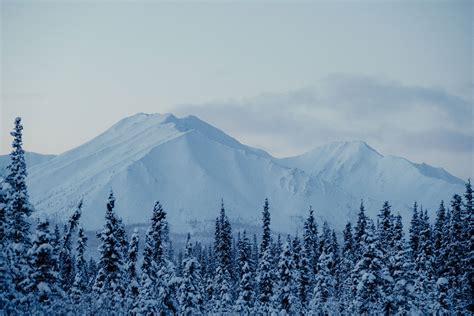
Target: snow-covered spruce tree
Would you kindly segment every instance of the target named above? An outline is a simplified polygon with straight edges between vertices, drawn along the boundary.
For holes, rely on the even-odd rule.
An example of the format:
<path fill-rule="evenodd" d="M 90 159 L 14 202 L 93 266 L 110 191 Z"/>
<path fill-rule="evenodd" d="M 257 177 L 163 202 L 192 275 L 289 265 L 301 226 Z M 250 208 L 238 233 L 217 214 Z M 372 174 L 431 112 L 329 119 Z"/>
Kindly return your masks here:
<path fill-rule="evenodd" d="M 291 249 L 294 266 L 294 284 L 297 298 L 300 305 L 300 313 L 305 313 L 305 307 L 302 303 L 300 298 L 299 287 L 301 278 L 302 264 L 308 265 L 307 260 L 303 260 L 302 255 L 303 251 L 300 238 L 296 235 L 293 239 L 291 243 Z"/>
<path fill-rule="evenodd" d="M 29 251 L 31 269 L 26 288 L 29 298 L 29 304 L 28 312 L 34 314 L 47 314 L 59 311 L 56 309 L 59 305 L 57 301 L 62 296 L 62 292 L 59 286 L 58 278 L 58 274 L 55 268 L 57 266 L 55 257 L 51 243 L 52 239 L 49 228 L 49 222 L 46 220 L 41 220 L 37 226 L 33 241 L 33 245 Z"/>
<path fill-rule="evenodd" d="M 263 229 L 262 239 L 260 245 L 260 254 L 263 255 L 263 250 L 264 250 L 270 247 L 271 243 L 271 239 L 270 220 L 270 214 L 269 209 L 270 209 L 269 205 L 268 198 L 266 198 L 264 204 L 262 216 L 263 224 L 262 230 Z"/>
<path fill-rule="evenodd" d="M 157 275 L 157 280 L 160 280 L 156 283 L 157 287 L 158 301 L 160 308 L 160 314 L 172 314 L 178 312 L 178 302 L 177 297 L 178 289 L 180 285 L 180 279 L 176 277 L 175 265 L 171 260 L 166 259 L 163 264 L 159 269 Z M 183 274 L 184 272 L 184 265 L 183 267 Z"/>
<path fill-rule="evenodd" d="M 313 210 L 310 206 L 308 217 L 304 224 L 303 243 L 301 261 L 298 276 L 298 295 L 303 309 L 306 308 L 312 297 L 312 293 L 314 286 L 314 277 L 317 271 L 317 264 L 319 253 L 319 241 L 317 229 L 317 225 L 314 219 Z"/>
<path fill-rule="evenodd" d="M 301 311 L 301 307 L 297 293 L 296 279 L 295 274 L 296 269 L 293 260 L 293 255 L 291 251 L 291 240 L 289 235 L 283 247 L 278 264 L 278 268 L 277 272 L 278 280 L 275 291 L 274 304 L 275 308 L 280 315 L 293 315 L 298 313 Z"/>
<path fill-rule="evenodd" d="M 253 275 L 248 261 L 243 263 L 242 270 L 242 277 L 239 286 L 239 292 L 238 297 L 235 304 L 235 311 L 242 314 L 247 315 L 251 314 L 253 310 L 254 304 L 254 298 L 255 294 L 252 285 L 252 279 Z"/>
<path fill-rule="evenodd" d="M 183 273 L 182 280 L 180 283 L 178 294 L 179 299 L 180 315 L 193 315 L 202 314 L 204 311 L 203 307 L 202 284 L 200 269 L 199 263 L 193 255 L 192 251 L 192 247 L 189 234 L 188 234 L 185 253 L 183 261 Z"/>
<path fill-rule="evenodd" d="M 82 207 L 83 203 L 82 199 L 73 213 L 68 220 L 67 225 L 65 225 L 65 230 L 63 238 L 61 242 L 61 246 L 59 254 L 59 263 L 60 283 L 62 288 L 66 293 L 70 293 L 75 277 L 75 273 L 74 269 L 75 261 L 73 253 L 73 239 L 72 235 L 77 228 L 79 224 L 79 220 L 81 216 L 82 212 Z"/>
<path fill-rule="evenodd" d="M 417 255 L 415 259 L 415 270 L 417 273 L 417 277 L 415 283 L 415 287 L 416 295 L 418 300 L 417 305 L 420 310 L 425 313 L 433 312 L 429 308 L 433 307 L 434 301 L 435 287 L 436 279 L 435 281 L 434 260 L 432 247 L 431 228 L 427 212 L 420 208 L 418 223 L 419 236 L 418 241 L 418 248 Z"/>
<path fill-rule="evenodd" d="M 383 268 L 381 272 L 383 277 L 381 281 L 382 290 L 384 294 L 382 298 L 382 307 L 385 314 L 393 314 L 393 294 L 394 282 L 392 274 L 393 270 L 392 263 L 393 262 L 392 258 L 394 255 L 393 249 L 394 245 L 394 233 L 393 235 L 394 218 L 392 214 L 391 207 L 387 200 L 385 201 L 378 215 L 377 226 L 377 247 L 382 252 L 383 264 Z"/>
<path fill-rule="evenodd" d="M 296 272 L 296 280 L 300 279 L 299 278 L 298 275 L 300 270 L 301 264 L 302 248 L 300 239 L 297 234 L 292 240 L 291 243 L 291 251 L 293 256 L 293 260 Z"/>
<path fill-rule="evenodd" d="M 168 224 L 166 218 L 166 213 L 159 202 L 156 202 L 153 211 L 151 220 L 152 224 L 146 235 L 142 262 L 140 282 L 141 287 L 139 292 L 137 307 L 133 308 L 137 313 L 142 314 L 156 313 L 161 314 L 172 314 L 177 312 L 176 292 L 178 287 L 174 265 L 169 259 L 169 235 Z"/>
<path fill-rule="evenodd" d="M 56 257 L 57 264 L 58 264 L 57 270 L 58 272 L 60 268 L 59 261 L 59 255 L 61 251 L 62 245 L 62 238 L 60 229 L 58 224 L 56 224 L 54 230 L 51 243 L 53 247 L 54 253 L 54 254 Z"/>
<path fill-rule="evenodd" d="M 138 306 L 138 299 L 140 286 L 139 284 L 137 264 L 139 252 L 139 234 L 137 229 L 135 229 L 132 235 L 129 248 L 126 267 L 127 274 L 126 293 L 126 305 L 128 313 L 133 313 L 137 311 L 136 309 Z"/>
<path fill-rule="evenodd" d="M 28 276 L 29 263 L 28 262 L 27 253 L 31 246 L 31 239 L 29 218 L 33 211 L 33 206 L 30 204 L 26 181 L 27 175 L 27 171 L 24 151 L 22 147 L 22 131 L 21 118 L 17 117 L 14 123 L 15 125 L 13 130 L 10 134 L 13 136 L 12 151 L 9 156 L 10 158 L 10 163 L 7 167 L 7 175 L 5 179 L 4 192 L 4 201 L 6 212 L 5 211 L 7 222 L 6 234 L 8 241 L 8 246 L 7 255 L 10 259 L 10 268 L 13 285 L 16 293 L 12 300 L 13 305 L 20 305 L 25 293 L 25 281 Z"/>
<path fill-rule="evenodd" d="M 375 225 L 369 220 L 367 224 L 366 234 L 361 239 L 360 249 L 362 254 L 352 273 L 355 287 L 353 291 L 355 293 L 351 308 L 351 312 L 358 314 L 373 314 L 382 313 L 382 298 L 384 294 L 381 287 L 382 279 L 383 262 L 382 253 L 378 247 L 376 236 Z"/>
<path fill-rule="evenodd" d="M 362 246 L 367 235 L 367 231 L 368 219 L 365 213 L 365 208 L 362 199 L 361 201 L 359 211 L 357 217 L 357 222 L 354 231 L 354 258 L 357 262 L 361 257 L 364 250 Z"/>
<path fill-rule="evenodd" d="M 462 201 L 461 196 L 455 194 L 452 199 L 451 204 L 451 220 L 449 237 L 448 256 L 446 266 L 447 264 L 447 275 L 449 283 L 448 299 L 453 311 L 460 314 L 464 313 L 463 304 L 464 291 L 468 291 L 468 287 L 467 280 L 464 280 L 464 273 L 463 258 L 464 258 L 466 249 L 464 249 L 463 234 Z"/>
<path fill-rule="evenodd" d="M 433 242 L 434 268 L 436 276 L 439 277 L 443 277 L 446 271 L 445 265 L 447 258 L 447 246 L 446 237 L 449 236 L 449 223 L 447 223 L 446 210 L 444 204 L 442 200 L 438 209 L 436 219 L 433 228 L 433 234 L 432 232 Z"/>
<path fill-rule="evenodd" d="M 270 216 L 268 199 L 265 199 L 265 202 L 263 212 L 263 231 L 262 240 L 260 246 L 260 255 L 257 276 L 259 294 L 256 304 L 256 313 L 268 313 L 272 311 L 272 297 L 274 293 L 274 272 L 272 268 L 271 245 Z"/>
<path fill-rule="evenodd" d="M 166 246 L 165 233 L 166 213 L 163 209 L 161 204 L 158 200 L 154 206 L 151 221 L 151 228 L 150 233 L 152 234 L 152 238 L 154 242 L 153 259 L 159 267 L 163 265 L 165 260 Z"/>
<path fill-rule="evenodd" d="M 117 237 L 118 223 L 117 216 L 114 211 L 115 203 L 115 197 L 111 191 L 108 200 L 104 227 L 99 235 L 101 242 L 99 249 L 100 258 L 98 264 L 98 272 L 93 286 L 93 290 L 98 296 L 97 305 L 98 303 L 98 313 L 104 313 L 108 314 L 121 313 L 125 289 L 124 287 L 125 275 L 123 262 L 121 245 Z"/>
<path fill-rule="evenodd" d="M 313 279 L 315 274 L 317 273 L 317 262 L 320 254 L 319 251 L 320 245 L 318 233 L 318 229 L 317 224 L 314 217 L 314 211 L 310 205 L 308 216 L 304 224 L 303 242 L 303 247 L 306 255 L 309 261 L 310 269 L 310 279 Z"/>
<path fill-rule="evenodd" d="M 452 313 L 448 300 L 449 282 L 447 278 L 443 277 L 439 277 L 437 280 L 436 285 L 436 301 L 433 307 L 433 310 L 436 315 L 449 315 Z"/>
<path fill-rule="evenodd" d="M 253 311 L 253 309 L 255 298 L 255 294 L 253 286 L 253 281 L 254 275 L 251 269 L 252 261 L 252 255 L 250 242 L 246 234 L 246 231 L 244 231 L 239 244 L 239 256 L 238 265 L 241 267 L 240 272 L 240 277 L 239 286 L 238 297 L 235 304 L 235 312 L 236 312 L 248 315 Z"/>
<path fill-rule="evenodd" d="M 393 245 L 392 252 L 389 259 L 391 266 L 391 276 L 393 277 L 392 306 L 391 310 L 393 314 L 407 315 L 414 311 L 416 300 L 414 289 L 414 280 L 416 279 L 416 275 L 413 262 L 411 258 L 411 253 L 409 247 L 405 242 L 402 221 L 402 217 L 398 215 L 395 217 L 392 231 Z"/>
<path fill-rule="evenodd" d="M 450 308 L 448 298 L 449 283 L 447 277 L 447 264 L 449 249 L 449 233 L 450 225 L 448 215 L 443 201 L 441 201 L 433 228 L 432 238 L 433 236 L 433 267 L 435 275 L 436 285 L 436 289 L 435 298 L 436 302 L 433 311 L 440 315 L 448 313 Z"/>
<path fill-rule="evenodd" d="M 240 282 L 240 281 L 242 274 L 242 268 L 239 264 L 240 256 L 243 249 L 243 244 L 242 246 L 243 241 L 242 238 L 241 233 L 242 232 L 238 231 L 237 236 L 237 242 L 233 237 L 232 252 L 232 258 L 233 260 L 232 265 L 233 271 L 234 271 L 237 283 L 237 287 Z"/>
<path fill-rule="evenodd" d="M 122 258 L 126 258 L 128 254 L 128 249 L 129 245 L 128 244 L 128 240 L 126 232 L 124 223 L 120 217 L 116 217 L 117 222 L 116 226 L 117 228 L 116 235 L 120 246 Z"/>
<path fill-rule="evenodd" d="M 213 246 L 209 245 L 206 249 L 206 258 L 207 262 L 205 266 L 202 267 L 203 276 L 204 290 L 204 294 L 205 310 L 209 311 L 213 309 L 214 286 L 214 274 L 216 270 L 215 260 L 213 250 Z"/>
<path fill-rule="evenodd" d="M 239 255 L 238 240 L 237 242 L 233 236 L 232 239 L 231 261 L 231 284 L 232 288 L 231 289 L 232 300 L 234 303 L 238 296 L 238 289 L 241 277 L 241 268 L 238 264 L 239 259 Z M 240 237 L 240 231 L 239 233 L 239 239 Z"/>
<path fill-rule="evenodd" d="M 71 296 L 75 304 L 88 303 L 83 301 L 85 296 L 89 291 L 88 284 L 89 282 L 87 272 L 87 262 L 85 258 L 85 253 L 87 246 L 87 238 L 82 227 L 79 227 L 78 232 L 78 240 L 76 250 L 75 273 L 75 277 L 71 292 Z M 86 307 L 83 304 L 82 307 Z"/>
<path fill-rule="evenodd" d="M 352 297 L 352 288 L 351 290 L 352 281 L 350 276 L 355 264 L 355 249 L 351 223 L 349 221 L 344 228 L 343 235 L 343 239 L 342 254 L 340 263 L 338 271 L 339 275 L 340 284 L 339 289 L 339 308 L 340 312 L 344 312 L 348 310 Z"/>
<path fill-rule="evenodd" d="M 223 314 L 227 313 L 231 311 L 232 305 L 231 288 L 230 275 L 227 270 L 224 270 L 221 266 L 217 265 L 216 272 L 214 283 L 214 290 L 213 295 L 214 295 L 212 300 L 214 305 L 213 307 L 213 311 L 219 313 Z"/>
<path fill-rule="evenodd" d="M 230 222 L 225 213 L 224 205 L 222 200 L 221 206 L 220 217 L 216 220 L 215 245 L 214 251 L 216 260 L 216 267 L 214 283 L 213 297 L 212 299 L 214 308 L 213 309 L 214 312 L 223 313 L 227 313 L 231 311 L 232 307 L 232 296 L 231 289 L 232 285 L 231 278 L 231 272 L 232 260 L 231 256 L 232 240 L 232 235 Z"/>
<path fill-rule="evenodd" d="M 283 249 L 283 244 L 281 240 L 281 236 L 279 233 L 276 241 L 271 243 L 271 255 L 273 259 L 272 262 L 272 269 L 276 272 L 278 269 L 278 265 L 280 257 L 280 255 Z"/>
<path fill-rule="evenodd" d="M 315 284 L 313 296 L 311 303 L 311 310 L 317 314 L 326 314 L 335 310 L 335 301 L 334 301 L 336 286 L 336 280 L 334 271 L 336 263 L 334 254 L 338 251 L 334 247 L 331 231 L 327 222 L 324 222 L 321 238 L 322 245 L 319 259 L 318 260 L 318 272 L 315 277 Z"/>
<path fill-rule="evenodd" d="M 463 220 L 464 224 L 463 235 L 465 254 L 463 261 L 464 271 L 463 282 L 467 283 L 468 287 L 463 298 L 463 304 L 464 308 L 474 314 L 474 293 L 474 223 L 473 192 L 470 179 L 469 179 L 465 186 L 466 188 L 464 196 L 463 211 Z"/>
<path fill-rule="evenodd" d="M 154 260 L 153 256 L 154 244 L 151 231 L 151 227 L 147 233 L 145 237 L 145 241 L 143 253 L 143 259 L 141 267 L 140 285 L 138 301 L 138 306 L 135 312 L 138 314 L 149 315 L 158 314 L 159 307 L 156 303 L 155 285 L 155 281 L 157 276 L 158 268 Z"/>
<path fill-rule="evenodd" d="M 98 271 L 97 267 L 97 263 L 93 257 L 90 257 L 89 261 L 87 265 L 87 269 L 88 287 L 90 289 L 92 289 L 93 285 L 94 282 Z"/>
<path fill-rule="evenodd" d="M 378 222 L 377 232 L 378 236 L 377 237 L 379 241 L 384 247 L 385 249 L 389 249 L 393 247 L 394 242 L 392 236 L 393 223 L 394 219 L 391 211 L 391 207 L 388 201 L 385 201 L 378 215 L 378 219 L 377 224 Z"/>
<path fill-rule="evenodd" d="M 173 263 L 169 258 L 170 250 L 169 227 L 166 219 L 167 215 L 160 202 L 156 202 L 153 210 L 151 230 L 152 238 L 154 244 L 153 251 L 153 260 L 156 267 L 156 278 L 154 281 L 158 304 L 160 313 L 176 313 L 178 303 L 176 299 L 176 294 L 178 285 L 176 277 L 175 267 Z"/>
<path fill-rule="evenodd" d="M 253 234 L 252 243 L 252 264 L 251 268 L 253 272 L 256 272 L 258 267 L 259 252 L 257 238 L 256 234 Z"/>
<path fill-rule="evenodd" d="M 419 245 L 420 231 L 420 227 L 418 209 L 418 205 L 416 201 L 413 206 L 413 213 L 410 225 L 409 234 L 409 241 L 412 253 L 412 257 L 415 261 L 418 254 Z"/>

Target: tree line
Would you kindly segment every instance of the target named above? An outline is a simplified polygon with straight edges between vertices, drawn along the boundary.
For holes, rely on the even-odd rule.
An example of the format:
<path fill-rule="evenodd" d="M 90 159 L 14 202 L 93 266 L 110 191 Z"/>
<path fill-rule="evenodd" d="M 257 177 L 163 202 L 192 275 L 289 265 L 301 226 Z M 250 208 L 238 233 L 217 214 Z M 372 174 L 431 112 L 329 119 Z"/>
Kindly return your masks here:
<path fill-rule="evenodd" d="M 407 237 L 400 216 L 393 211 L 389 203 L 385 201 L 375 220 L 368 217 L 361 201 L 356 223 L 347 223 L 341 237 L 325 222 L 319 225 L 310 207 L 301 235 L 279 235 L 272 232 L 269 201 L 265 200 L 262 212 L 262 234 L 249 236 L 246 231 L 233 232 L 223 201 L 215 221 L 214 242 L 206 245 L 192 239 L 188 233 L 185 248 L 176 253 L 170 238 L 167 214 L 159 202 L 154 205 L 149 226 L 143 241 L 136 229 L 128 239 L 124 223 L 114 210 L 116 201 L 112 191 L 107 199 L 103 229 L 97 233 L 100 242 L 97 259 L 86 258 L 87 238 L 80 224 L 82 201 L 61 230 L 57 224 L 53 229 L 47 219 L 38 219 L 33 230 L 30 217 L 33 211 L 26 184 L 27 173 L 22 142 L 21 118 L 16 118 L 13 133 L 13 145 L 6 177 L 0 181 L 0 312 L 7 314 L 189 315 L 202 314 L 261 314 L 402 314 L 464 314 L 473 312 L 474 221 L 472 187 L 468 180 L 463 196 L 455 194 L 447 206 L 442 200 L 432 223 L 427 212 L 415 203 Z"/>

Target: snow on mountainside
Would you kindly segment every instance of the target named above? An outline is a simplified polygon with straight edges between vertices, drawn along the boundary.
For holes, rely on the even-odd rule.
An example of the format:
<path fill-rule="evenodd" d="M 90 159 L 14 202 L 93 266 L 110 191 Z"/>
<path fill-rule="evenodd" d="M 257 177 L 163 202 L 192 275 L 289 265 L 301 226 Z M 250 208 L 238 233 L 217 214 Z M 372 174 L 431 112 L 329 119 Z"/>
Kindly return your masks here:
<path fill-rule="evenodd" d="M 41 164 L 30 166 L 29 188 L 31 198 L 39 214 L 44 212 L 64 221 L 80 199 L 84 198 L 83 221 L 86 228 L 95 229 L 102 224 L 107 195 L 112 188 L 117 199 L 117 211 L 128 224 L 148 222 L 155 200 L 161 200 L 175 232 L 211 230 L 219 209 L 220 199 L 224 198 L 227 212 L 233 221 L 248 225 L 259 225 L 264 197 L 268 197 L 271 203 L 272 225 L 275 230 L 290 231 L 299 227 L 311 204 L 321 220 L 325 219 L 339 229 L 349 220 L 355 219 L 361 197 L 365 200 L 370 215 L 375 215 L 385 199 L 389 200 L 407 221 L 410 217 L 410 205 L 416 200 L 433 211 L 442 198 L 449 199 L 453 193 L 463 191 L 463 182 L 441 169 L 412 163 L 402 158 L 383 156 L 363 142 L 342 142 L 329 144 L 297 157 L 278 159 L 261 150 L 246 146 L 219 130 L 193 116 L 178 118 L 170 114 L 145 114 L 141 113 L 122 120 L 102 134 L 82 145 Z"/>
<path fill-rule="evenodd" d="M 30 168 L 36 165 L 43 163 L 52 159 L 57 155 L 40 154 L 32 152 L 26 152 L 25 155 L 26 165 L 27 163 L 28 168 Z M 10 160 L 9 155 L 0 155 L 0 176 L 5 174 L 6 172 L 6 168 L 10 162 Z"/>
<path fill-rule="evenodd" d="M 413 163 L 403 158 L 392 156 L 384 156 L 362 141 L 353 141 L 351 142 L 337 142 L 322 146 L 300 156 L 278 159 L 281 164 L 295 168 L 299 168 L 309 174 L 329 182 L 347 192 L 371 203 L 372 214 L 375 215 L 374 210 L 381 201 L 389 200 L 392 205 L 403 214 L 403 210 L 408 210 L 415 200 L 432 211 L 436 209 L 441 199 L 449 200 L 453 193 L 463 192 L 464 182 L 448 173 L 444 169 L 431 167 L 430 165 Z M 408 221 L 409 217 L 404 215 L 404 220 Z"/>

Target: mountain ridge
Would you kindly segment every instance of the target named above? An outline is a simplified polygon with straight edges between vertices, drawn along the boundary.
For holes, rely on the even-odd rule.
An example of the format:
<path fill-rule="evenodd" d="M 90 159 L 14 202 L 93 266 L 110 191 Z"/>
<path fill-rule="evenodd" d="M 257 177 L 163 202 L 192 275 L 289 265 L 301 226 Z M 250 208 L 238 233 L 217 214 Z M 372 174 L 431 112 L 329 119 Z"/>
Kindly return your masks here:
<path fill-rule="evenodd" d="M 154 201 L 161 200 L 168 212 L 170 222 L 177 231 L 198 230 L 210 227 L 217 213 L 220 199 L 224 198 L 230 218 L 253 225 L 260 220 L 261 205 L 265 197 L 269 197 L 272 207 L 272 221 L 276 230 L 287 231 L 300 226 L 310 204 L 316 209 L 320 218 L 340 228 L 346 221 L 354 219 L 361 199 L 366 201 L 369 216 L 374 216 L 384 200 L 389 200 L 407 221 L 410 217 L 410 205 L 417 199 L 433 212 L 442 198 L 446 199 L 463 189 L 463 182 L 442 169 L 411 162 L 403 158 L 382 155 L 363 141 L 347 141 L 330 143 L 294 157 L 276 158 L 262 150 L 250 147 L 194 116 L 178 118 L 172 114 L 151 114 L 139 113 L 121 120 L 104 132 L 80 146 L 31 167 L 28 182 L 31 198 L 39 213 L 45 213 L 63 222 L 80 199 L 84 199 L 83 220 L 87 228 L 98 228 L 102 222 L 106 196 L 112 188 L 117 198 L 118 212 L 127 224 L 136 224 L 148 221 Z"/>

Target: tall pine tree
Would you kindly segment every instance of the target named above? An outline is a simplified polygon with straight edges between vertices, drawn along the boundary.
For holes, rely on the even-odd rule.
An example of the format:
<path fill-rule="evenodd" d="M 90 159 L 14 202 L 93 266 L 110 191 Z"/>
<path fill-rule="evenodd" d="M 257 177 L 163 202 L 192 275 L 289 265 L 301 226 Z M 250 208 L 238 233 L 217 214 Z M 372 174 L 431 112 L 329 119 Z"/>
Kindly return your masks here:
<path fill-rule="evenodd" d="M 22 133 L 23 127 L 21 123 L 21 118 L 17 117 L 14 122 L 14 130 L 10 133 L 13 137 L 12 150 L 10 154 L 10 163 L 7 167 L 7 175 L 5 179 L 4 194 L 3 198 L 6 210 L 7 227 L 5 232 L 8 237 L 8 253 L 7 255 L 10 259 L 10 270 L 12 274 L 12 281 L 16 294 L 13 300 L 13 304 L 20 304 L 22 300 L 22 296 L 26 294 L 24 283 L 28 277 L 29 265 L 27 255 L 28 250 L 31 246 L 31 239 L 29 218 L 33 211 L 33 206 L 30 204 L 26 181 L 27 175 L 27 169 L 25 159 L 25 154 L 23 148 Z"/>
<path fill-rule="evenodd" d="M 124 283 L 125 279 L 125 272 L 123 266 L 122 247 L 117 236 L 119 221 L 114 211 L 115 205 L 115 197 L 111 191 L 108 200 L 104 227 L 99 235 L 101 242 L 99 249 L 100 258 L 98 264 L 99 270 L 93 286 L 93 291 L 99 295 L 99 302 L 98 302 L 100 313 L 112 313 L 121 310 L 125 291 Z"/>

